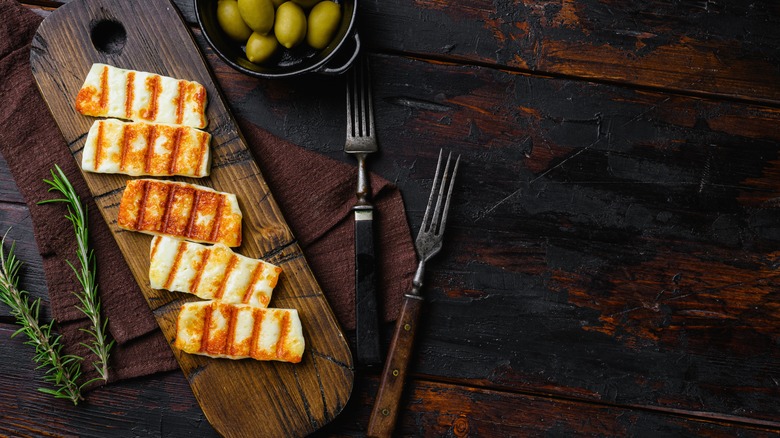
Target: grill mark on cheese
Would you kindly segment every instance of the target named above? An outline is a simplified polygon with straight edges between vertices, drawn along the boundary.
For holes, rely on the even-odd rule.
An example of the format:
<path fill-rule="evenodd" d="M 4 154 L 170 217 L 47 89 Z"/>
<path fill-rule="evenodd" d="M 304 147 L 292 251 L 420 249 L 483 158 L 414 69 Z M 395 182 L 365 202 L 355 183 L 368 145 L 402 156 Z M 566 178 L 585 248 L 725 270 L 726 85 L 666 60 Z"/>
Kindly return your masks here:
<path fill-rule="evenodd" d="M 96 143 L 95 151 L 94 164 L 95 169 L 99 169 L 102 153 L 104 138 L 104 123 L 98 123 L 98 129 Z"/>
<path fill-rule="evenodd" d="M 212 248 L 207 248 L 202 252 L 200 260 L 196 269 L 196 275 L 192 280 L 190 284 L 190 289 L 193 293 L 197 292 L 201 281 L 202 275 L 208 263 L 208 261 L 212 253 Z"/>
<path fill-rule="evenodd" d="M 154 260 L 160 243 L 161 238 L 154 238 L 152 242 L 152 246 L 150 254 L 150 260 Z"/>
<path fill-rule="evenodd" d="M 146 203 L 148 195 L 149 183 L 148 181 L 140 181 L 142 194 L 141 197 L 137 217 L 133 229 L 139 230 L 143 220 L 144 213 L 146 209 Z"/>
<path fill-rule="evenodd" d="M 215 219 L 209 236 L 209 240 L 214 241 L 216 240 L 218 235 L 223 213 L 224 205 L 226 201 L 225 196 L 219 196 L 219 201 L 216 210 L 215 215 Z"/>
<path fill-rule="evenodd" d="M 209 136 L 203 135 L 200 140 L 200 146 L 199 150 L 197 166 L 195 167 L 199 172 L 203 165 L 203 160 L 207 152 Z"/>
<path fill-rule="evenodd" d="M 182 257 L 186 249 L 186 242 L 180 241 L 178 246 L 171 269 L 164 285 L 164 289 L 169 289 L 175 278 L 176 273 L 178 272 Z"/>
<path fill-rule="evenodd" d="M 194 84 L 192 85 L 197 87 L 197 91 L 195 96 L 195 100 L 198 104 L 198 108 L 204 108 L 205 100 L 205 88 L 202 86 L 197 86 Z M 206 124 L 205 117 L 205 112 L 200 110 L 200 125 L 203 126 Z"/>
<path fill-rule="evenodd" d="M 259 280 L 262 273 L 264 269 L 263 263 L 258 263 L 254 269 L 252 273 L 250 281 L 242 297 L 241 302 L 244 304 L 248 304 L 252 294 L 255 285 Z"/>
<path fill-rule="evenodd" d="M 166 233 L 164 232 L 168 232 L 170 217 L 171 213 L 173 209 L 173 205 L 177 191 L 179 187 L 176 185 L 172 185 L 169 190 L 168 197 L 166 201 L 165 210 L 162 217 L 160 231 Z"/>
<path fill-rule="evenodd" d="M 231 355 L 235 355 L 234 348 L 234 340 L 235 336 L 237 313 L 238 309 L 234 306 L 228 306 L 228 318 L 226 340 L 224 351 L 227 354 Z"/>
<path fill-rule="evenodd" d="M 176 111 L 176 123 L 181 124 L 183 120 L 185 99 L 186 91 L 186 81 L 179 81 L 177 85 L 178 85 L 178 95 Z"/>
<path fill-rule="evenodd" d="M 109 69 L 107 65 L 102 69 L 100 80 L 101 86 L 99 104 L 101 110 L 105 111 L 108 107 L 109 90 L 108 81 L 108 77 Z"/>
<path fill-rule="evenodd" d="M 146 146 L 144 158 L 144 172 L 149 174 L 151 167 L 152 163 L 153 151 L 154 147 L 153 146 L 157 139 L 158 134 L 156 125 L 153 124 L 148 126 L 146 140 Z"/>
<path fill-rule="evenodd" d="M 192 237 L 192 230 L 194 226 L 196 220 L 198 208 L 198 204 L 200 200 L 201 192 L 200 190 L 194 190 L 194 193 L 188 222 L 187 226 L 184 231 L 183 235 L 186 237 Z"/>
<path fill-rule="evenodd" d="M 123 171 L 125 170 L 126 166 L 127 153 L 129 149 L 129 138 L 132 136 L 128 136 L 127 130 L 132 128 L 128 125 L 123 125 L 122 132 L 121 146 L 120 170 Z"/>
<path fill-rule="evenodd" d="M 126 76 L 126 88 L 125 111 L 125 117 L 129 119 L 132 118 L 132 108 L 133 104 L 135 87 L 134 88 L 135 75 L 135 71 L 129 71 Z"/>
<path fill-rule="evenodd" d="M 249 356 L 254 358 L 258 358 L 258 344 L 263 317 L 264 313 L 259 309 L 252 309 L 252 314 L 254 322 L 253 326 L 252 333 L 249 339 L 250 345 Z"/>
<path fill-rule="evenodd" d="M 162 233 L 166 229 L 169 218 L 170 207 L 174 200 L 176 186 L 170 185 L 164 185 L 165 194 L 166 198 L 164 204 L 166 206 L 163 212 L 162 211 L 163 216 L 159 222 L 157 231 Z"/>
<path fill-rule="evenodd" d="M 287 358 L 287 352 L 285 348 L 285 340 L 287 339 L 290 329 L 290 317 L 289 313 L 284 313 L 281 319 L 279 335 L 276 346 L 276 356 L 280 358 Z"/>
<path fill-rule="evenodd" d="M 149 105 L 146 111 L 141 113 L 141 117 L 142 117 L 148 120 L 154 120 L 157 118 L 158 108 L 158 103 L 161 79 L 159 75 L 154 74 L 146 78 L 146 86 L 150 93 Z"/>
<path fill-rule="evenodd" d="M 204 326 L 202 331 L 202 335 L 200 348 L 200 352 L 208 352 L 208 341 L 209 337 L 212 314 L 213 304 L 209 304 L 204 307 Z"/>
<path fill-rule="evenodd" d="M 185 128 L 179 127 L 176 130 L 174 137 L 172 148 L 169 160 L 168 169 L 168 174 L 175 174 L 177 170 L 177 161 L 181 139 L 184 129 Z M 207 137 L 203 135 L 204 141 Z M 200 165 L 196 169 L 200 170 Z M 203 152 L 201 148 L 201 153 Z M 199 159 L 202 160 L 202 158 Z"/>
<path fill-rule="evenodd" d="M 230 259 L 225 270 L 224 275 L 221 282 L 219 287 L 214 295 L 214 299 L 221 299 L 224 294 L 230 276 L 232 272 L 235 268 L 239 261 L 238 257 L 234 254 L 231 254 Z"/>

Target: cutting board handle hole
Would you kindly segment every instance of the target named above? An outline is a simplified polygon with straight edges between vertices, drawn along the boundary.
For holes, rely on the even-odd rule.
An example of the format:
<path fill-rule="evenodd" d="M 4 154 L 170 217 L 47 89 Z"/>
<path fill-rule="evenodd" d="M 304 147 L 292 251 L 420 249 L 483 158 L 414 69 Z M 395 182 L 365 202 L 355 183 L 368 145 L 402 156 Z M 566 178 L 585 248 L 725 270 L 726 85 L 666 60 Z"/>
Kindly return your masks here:
<path fill-rule="evenodd" d="M 124 27 L 120 22 L 109 19 L 104 19 L 92 23 L 91 30 L 91 40 L 95 48 L 99 51 L 105 54 L 120 54 L 127 40 L 127 35 Z"/>

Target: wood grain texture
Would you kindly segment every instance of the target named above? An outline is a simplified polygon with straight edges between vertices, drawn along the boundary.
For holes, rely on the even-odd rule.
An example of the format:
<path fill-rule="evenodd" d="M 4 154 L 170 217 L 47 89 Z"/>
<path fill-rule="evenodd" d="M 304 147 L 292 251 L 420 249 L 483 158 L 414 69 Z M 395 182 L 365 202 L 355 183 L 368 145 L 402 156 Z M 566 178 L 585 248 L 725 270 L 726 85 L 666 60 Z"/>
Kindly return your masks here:
<path fill-rule="evenodd" d="M 378 2 L 367 2 L 359 8 L 359 29 L 366 45 L 373 48 L 468 63 L 481 63 L 535 72 L 661 88 L 687 93 L 702 93 L 767 102 L 777 105 L 780 101 L 780 71 L 776 68 L 780 60 L 780 7 L 775 2 L 757 1 L 735 2 L 686 1 L 671 2 L 665 1 L 632 2 L 583 0 L 573 1 L 499 1 L 483 0 L 455 3 L 438 0 L 393 0 Z"/>
<path fill-rule="evenodd" d="M 776 269 L 780 246 L 777 222 L 778 172 L 779 112 L 774 108 L 661 94 L 590 83 L 534 77 L 489 69 L 375 56 L 377 113 L 380 141 L 401 145 L 390 164 L 374 166 L 380 172 L 400 174 L 415 230 L 424 212 L 424 178 L 432 173 L 440 144 L 464 155 L 448 224 L 445 254 L 431 280 L 420 331 L 426 334 L 411 368 L 424 374 L 480 380 L 491 386 L 522 388 L 613 403 L 746 416 L 777 423 L 779 392 L 777 387 L 780 298 Z"/>
<path fill-rule="evenodd" d="M 46 283 L 42 263 L 42 258 L 34 238 L 30 239 L 33 234 L 33 227 L 29 212 L 26 206 L 22 204 L 0 204 L 3 208 L 0 208 L 0 236 L 5 235 L 5 246 L 3 250 L 6 255 L 12 244 L 14 245 L 16 257 L 24 263 L 20 271 L 19 286 L 28 292 L 30 300 L 41 299 L 40 314 L 45 321 L 51 320 L 48 292 L 46 294 Z M 0 304 L 0 320 L 16 322 L 8 307 Z"/>
<path fill-rule="evenodd" d="M 652 436 L 763 437 L 776 436 L 776 431 L 766 427 L 709 419 L 688 418 L 683 415 L 586 402 L 472 386 L 467 381 L 437 382 L 416 374 L 409 382 L 395 436 L 435 437 L 562 436 L 646 436 L 651 431 L 660 431 Z M 91 392 L 88 402 L 75 407 L 64 400 L 56 400 L 34 390 L 40 384 L 39 373 L 30 365 L 29 351 L 19 338 L 7 340 L 16 327 L 0 323 L 0 356 L 7 359 L 0 362 L 0 373 L 5 381 L 0 387 L 0 435 L 23 438 L 44 436 L 57 437 L 104 438 L 108 435 L 118 438 L 153 437 L 178 438 L 188 437 L 215 438 L 219 436 L 206 420 L 181 372 L 167 373 L 133 381 L 120 382 Z M 355 392 L 341 415 L 311 437 L 363 437 L 378 383 L 375 376 L 359 373 L 355 382 Z"/>
<path fill-rule="evenodd" d="M 248 149 L 187 28 L 173 5 L 166 2 L 128 2 L 104 0 L 75 1 L 56 10 L 43 22 L 34 39 L 31 57 L 34 76 L 76 160 L 80 161 L 85 135 L 94 119 L 80 115 L 73 109 L 73 101 L 92 63 L 98 62 L 200 82 L 206 87 L 209 100 L 207 114 L 212 141 L 213 161 L 211 176 L 206 180 L 176 179 L 180 181 L 209 186 L 217 190 L 237 194 L 244 217 L 241 254 L 266 260 L 282 267 L 284 271 L 271 303 L 275 307 L 298 308 L 307 342 L 304 360 L 299 364 L 220 360 L 174 352 L 204 412 L 215 429 L 225 436 L 307 435 L 335 417 L 349 399 L 353 378 L 352 360 L 348 345 L 319 287 Z M 172 343 L 175 336 L 175 322 L 180 304 L 193 298 L 181 294 L 150 289 L 148 279 L 150 236 L 127 232 L 117 227 L 116 216 L 126 177 L 85 173 L 86 180 L 101 212 L 109 225 L 165 336 Z M 101 22 L 109 29 L 121 26 L 127 36 L 124 42 L 103 40 L 112 35 L 94 31 Z M 260 411 L 264 421 L 255 421 Z"/>
<path fill-rule="evenodd" d="M 8 165 L 4 157 L 0 156 L 0 202 L 7 203 L 15 203 L 22 204 L 25 202 L 24 197 L 20 194 L 17 186 L 8 168 Z"/>
<path fill-rule="evenodd" d="M 656 412 L 598 403 L 586 403 L 565 398 L 557 398 L 544 394 L 513 393 L 502 390 L 469 385 L 467 381 L 437 381 L 426 376 L 412 375 L 402 401 L 404 411 L 397 424 L 394 436 L 403 437 L 592 437 L 628 437 L 641 436 L 664 437 L 696 436 L 717 437 L 775 437 L 776 430 L 758 425 L 747 425 L 712 419 L 688 418 L 669 412 Z M 377 384 L 376 379 L 359 379 L 356 383 L 356 392 L 347 409 L 355 418 L 364 419 L 370 410 L 372 397 Z M 322 431 L 322 436 L 363 436 L 351 431 L 347 418 L 341 417 Z"/>
<path fill-rule="evenodd" d="M 464 154 L 442 257 L 434 262 L 412 371 L 444 379 L 468 379 L 488 387 L 509 388 L 652 409 L 671 409 L 711 416 L 777 423 L 778 371 L 777 334 L 780 330 L 776 270 L 780 236 L 777 226 L 779 111 L 773 107 L 639 90 L 611 85 L 535 76 L 487 68 L 418 60 L 396 55 L 373 55 L 372 62 L 377 133 L 383 151 L 371 168 L 396 182 L 403 192 L 413 231 L 420 226 L 440 146 Z M 338 159 L 344 156 L 334 129 L 344 118 L 343 105 L 331 78 L 313 78 L 305 83 L 242 81 L 208 54 L 236 111 L 279 135 Z"/>

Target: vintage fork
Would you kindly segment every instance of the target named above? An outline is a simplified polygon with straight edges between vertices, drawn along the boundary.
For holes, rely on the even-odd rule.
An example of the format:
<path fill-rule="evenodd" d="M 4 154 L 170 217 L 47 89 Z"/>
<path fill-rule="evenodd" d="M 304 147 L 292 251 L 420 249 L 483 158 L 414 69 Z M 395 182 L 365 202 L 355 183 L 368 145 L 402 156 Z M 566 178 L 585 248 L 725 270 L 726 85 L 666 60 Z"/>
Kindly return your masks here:
<path fill-rule="evenodd" d="M 359 365 L 372 366 L 380 364 L 382 359 L 379 331 L 378 299 L 376 289 L 373 213 L 374 207 L 371 202 L 371 191 L 366 164 L 367 155 L 378 150 L 375 134 L 370 77 L 368 67 L 368 60 L 362 56 L 350 71 L 347 83 L 347 131 L 344 151 L 356 157 L 358 164 L 356 204 L 353 208 L 355 224 L 355 289 L 356 359 Z"/>
<path fill-rule="evenodd" d="M 451 168 L 452 153 L 449 154 L 442 173 L 442 163 L 443 153 L 440 151 L 436 170 L 428 202 L 420 230 L 416 239 L 416 250 L 420 259 L 413 281 L 411 291 L 404 295 L 404 301 L 387 356 L 378 391 L 369 422 L 367 434 L 370 437 L 388 437 L 392 434 L 398 413 L 399 403 L 411 354 L 423 300 L 421 293 L 426 262 L 441 250 L 453 187 L 460 160 L 459 155 Z"/>

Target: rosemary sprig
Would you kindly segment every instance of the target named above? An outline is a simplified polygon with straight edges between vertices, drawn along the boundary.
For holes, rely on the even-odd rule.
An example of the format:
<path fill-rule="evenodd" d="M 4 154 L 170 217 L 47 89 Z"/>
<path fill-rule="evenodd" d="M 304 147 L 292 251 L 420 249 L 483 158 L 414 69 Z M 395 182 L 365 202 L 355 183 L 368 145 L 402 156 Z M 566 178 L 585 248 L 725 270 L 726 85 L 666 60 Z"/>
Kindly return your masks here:
<path fill-rule="evenodd" d="M 40 298 L 30 301 L 28 292 L 18 288 L 19 273 L 22 263 L 15 256 L 15 242 L 11 245 L 6 258 L 5 245 L 6 232 L 0 241 L 0 300 L 8 306 L 21 328 L 12 334 L 12 338 L 22 333 L 26 335 L 28 339 L 25 344 L 35 347 L 34 361 L 39 364 L 38 369 L 47 368 L 42 380 L 53 385 L 55 389 L 39 387 L 39 391 L 52 395 L 57 398 L 69 399 L 76 405 L 82 400 L 81 389 L 77 382 L 81 375 L 81 357 L 62 354 L 61 336 L 51 332 L 54 321 L 44 325 L 39 324 Z"/>
<path fill-rule="evenodd" d="M 77 242 L 77 256 L 80 266 L 79 270 L 70 261 L 66 261 L 73 270 L 82 287 L 82 291 L 73 293 L 78 297 L 81 304 L 77 308 L 88 317 L 91 323 L 91 329 L 81 329 L 93 338 L 89 344 L 81 343 L 98 357 L 93 364 L 100 378 L 96 380 L 108 381 L 109 375 L 108 363 L 111 349 L 115 341 L 108 342 L 107 320 L 101 317 L 101 306 L 96 279 L 96 262 L 93 251 L 88 247 L 88 222 L 86 210 L 71 184 L 59 166 L 55 165 L 56 170 L 51 170 L 52 179 L 43 181 L 50 186 L 49 191 L 57 191 L 65 197 L 41 201 L 40 204 L 62 202 L 67 204 L 68 212 L 66 217 L 73 225 Z"/>

